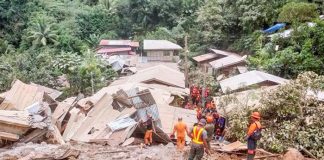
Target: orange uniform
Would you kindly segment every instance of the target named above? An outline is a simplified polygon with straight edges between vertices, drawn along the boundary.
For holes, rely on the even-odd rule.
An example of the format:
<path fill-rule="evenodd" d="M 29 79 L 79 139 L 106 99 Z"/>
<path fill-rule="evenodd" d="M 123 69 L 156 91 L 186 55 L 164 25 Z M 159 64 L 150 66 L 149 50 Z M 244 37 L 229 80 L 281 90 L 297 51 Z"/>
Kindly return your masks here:
<path fill-rule="evenodd" d="M 185 142 L 185 138 L 187 129 L 187 125 L 183 122 L 181 121 L 177 123 L 174 127 L 174 132 L 178 133 L 177 134 L 177 145 L 178 149 L 182 150 L 184 148 Z"/>
<path fill-rule="evenodd" d="M 247 135 L 250 136 L 254 133 L 253 132 L 259 128 L 260 130 L 261 126 L 261 123 L 258 121 L 256 121 L 250 125 L 248 131 Z"/>

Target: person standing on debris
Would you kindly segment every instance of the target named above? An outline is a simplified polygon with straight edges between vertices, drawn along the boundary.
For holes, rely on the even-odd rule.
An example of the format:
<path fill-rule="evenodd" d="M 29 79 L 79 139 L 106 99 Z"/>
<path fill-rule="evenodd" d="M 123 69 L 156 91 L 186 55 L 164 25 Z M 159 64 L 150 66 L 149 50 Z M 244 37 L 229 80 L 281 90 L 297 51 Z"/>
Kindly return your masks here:
<path fill-rule="evenodd" d="M 248 142 L 247 147 L 248 145 L 248 153 L 247 160 L 253 160 L 254 158 L 257 146 L 257 141 L 260 140 L 261 136 L 262 136 L 261 133 L 262 125 L 261 127 L 260 119 L 261 117 L 259 112 L 253 112 L 251 116 L 251 120 L 250 125 L 248 129 L 247 137 L 246 138 Z"/>
<path fill-rule="evenodd" d="M 191 147 L 188 160 L 201 160 L 204 154 L 204 150 L 207 154 L 210 154 L 210 150 L 207 143 L 207 133 L 204 127 L 206 125 L 206 121 L 205 119 L 201 119 L 198 124 L 197 126 L 193 127 L 193 128 L 188 136 L 192 138 Z"/>
<path fill-rule="evenodd" d="M 178 120 L 177 124 L 175 124 L 172 135 L 170 135 L 174 137 L 175 132 L 177 135 L 177 148 L 181 151 L 182 151 L 185 145 L 185 141 L 186 131 L 188 135 L 188 129 L 186 124 L 182 121 L 182 117 L 179 117 Z"/>
<path fill-rule="evenodd" d="M 211 147 L 210 145 L 210 141 L 213 139 L 215 131 L 215 127 L 213 123 L 214 120 L 212 116 L 211 115 L 207 115 L 209 116 L 206 116 L 207 120 L 207 126 L 206 124 L 205 129 L 207 132 L 207 143 L 209 148 Z"/>
<path fill-rule="evenodd" d="M 151 115 L 148 115 L 148 120 L 145 122 L 146 126 L 146 130 L 144 138 L 144 141 L 145 145 L 149 145 L 148 146 L 152 145 L 153 139 L 152 137 L 153 133 L 153 120 Z"/>

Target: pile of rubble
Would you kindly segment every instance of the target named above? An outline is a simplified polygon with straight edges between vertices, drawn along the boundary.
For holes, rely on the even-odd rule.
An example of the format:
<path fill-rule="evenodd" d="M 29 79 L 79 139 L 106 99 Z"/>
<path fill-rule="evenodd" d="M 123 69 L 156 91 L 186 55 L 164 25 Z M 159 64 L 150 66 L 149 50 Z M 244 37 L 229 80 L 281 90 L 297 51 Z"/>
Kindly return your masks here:
<path fill-rule="evenodd" d="M 173 126 L 180 114 L 188 125 L 193 125 L 195 122 L 195 111 L 171 106 L 170 104 L 173 100 L 172 92 L 166 89 L 153 87 L 147 84 L 139 83 L 127 83 L 120 85 L 110 86 L 103 88 L 91 97 L 83 97 L 82 95 L 68 98 L 60 102 L 55 99 L 60 96 L 61 92 L 35 84 L 25 84 L 17 79 L 10 90 L 1 94 L 0 113 L 0 135 L 3 146 L 17 142 L 17 143 L 42 142 L 64 144 L 70 141 L 104 144 L 111 146 L 117 146 L 124 143 L 131 144 L 137 139 L 130 137 L 135 137 L 142 138 L 145 130 L 143 122 L 147 121 L 149 113 L 154 121 L 154 132 L 153 137 L 155 142 L 167 144 L 172 141 L 169 136 L 172 132 Z"/>

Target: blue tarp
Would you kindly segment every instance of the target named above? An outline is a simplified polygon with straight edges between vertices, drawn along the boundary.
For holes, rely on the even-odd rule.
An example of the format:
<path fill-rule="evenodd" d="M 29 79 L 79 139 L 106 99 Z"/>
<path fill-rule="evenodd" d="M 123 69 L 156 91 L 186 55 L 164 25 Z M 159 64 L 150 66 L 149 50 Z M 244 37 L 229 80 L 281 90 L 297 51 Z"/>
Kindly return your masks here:
<path fill-rule="evenodd" d="M 279 23 L 263 31 L 265 33 L 272 33 L 286 26 L 286 24 L 284 23 Z"/>

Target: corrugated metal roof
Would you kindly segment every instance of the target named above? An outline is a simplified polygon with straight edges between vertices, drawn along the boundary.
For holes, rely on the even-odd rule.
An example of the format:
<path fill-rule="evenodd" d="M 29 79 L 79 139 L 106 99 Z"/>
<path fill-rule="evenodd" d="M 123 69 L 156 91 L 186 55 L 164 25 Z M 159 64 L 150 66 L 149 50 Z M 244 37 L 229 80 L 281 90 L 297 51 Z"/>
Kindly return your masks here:
<path fill-rule="evenodd" d="M 138 123 L 133 119 L 129 117 L 131 116 L 129 115 L 122 115 L 124 116 L 120 117 L 113 121 L 108 123 L 107 125 L 111 130 L 112 132 L 132 126 Z"/>
<path fill-rule="evenodd" d="M 286 82 L 287 82 L 287 80 L 280 77 L 269 74 L 264 72 L 254 70 L 241 74 L 237 75 L 221 81 L 220 82 L 221 87 L 223 92 L 224 92 L 228 89 L 231 91 L 237 90 L 242 88 L 268 81 L 273 82 L 277 84 L 282 84 Z"/>
<path fill-rule="evenodd" d="M 59 96 L 63 93 L 59 91 L 54 89 L 50 88 L 40 85 L 33 83 L 29 84 L 35 86 L 36 86 L 40 92 L 45 92 L 47 94 L 54 100 L 59 97 Z"/>
<path fill-rule="evenodd" d="M 44 95 L 44 91 L 39 89 L 37 86 L 29 85 L 24 83 L 19 80 L 16 80 L 11 89 L 8 91 L 6 93 L 4 101 L 1 103 L 0 108 L 0 109 L 7 110 L 22 110 L 27 107 L 37 102 L 42 102 L 42 100 Z"/>
<path fill-rule="evenodd" d="M 124 52 L 131 51 L 131 48 L 129 47 L 125 47 L 123 48 L 101 48 L 98 50 L 97 51 L 98 54 L 105 54 L 109 53 Z"/>
<path fill-rule="evenodd" d="M 166 40 L 144 40 L 144 50 L 180 50 L 183 48 L 177 44 L 171 42 Z"/>
<path fill-rule="evenodd" d="M 238 55 L 238 54 L 226 51 L 214 49 L 209 49 L 216 54 L 224 56 L 235 56 L 242 57 Z"/>
<path fill-rule="evenodd" d="M 240 73 L 244 73 L 248 72 L 248 68 L 245 66 L 237 66 L 237 68 Z"/>
<path fill-rule="evenodd" d="M 109 45 L 113 45 L 116 46 L 120 45 L 124 46 L 125 45 L 130 45 L 131 41 L 132 40 L 101 40 L 99 44 L 100 45 L 107 45 L 105 46 Z"/>
<path fill-rule="evenodd" d="M 219 56 L 216 54 L 210 53 L 206 53 L 208 54 L 205 54 L 194 57 L 193 58 L 195 61 L 200 62 L 208 60 L 211 60 L 216 58 Z"/>
<path fill-rule="evenodd" d="M 244 58 L 237 56 L 232 56 L 232 55 L 225 57 L 208 63 L 215 69 L 218 69 L 225 68 L 232 65 L 238 64 L 244 62 L 245 62 L 245 58 Z"/>
<path fill-rule="evenodd" d="M 185 78 L 183 73 L 179 71 L 172 69 L 163 65 L 158 65 L 153 67 L 152 67 L 139 71 L 135 74 L 129 77 L 128 82 L 135 82 L 140 83 L 138 82 L 149 83 L 154 83 L 163 84 L 168 86 L 172 86 L 176 87 L 185 88 Z"/>

